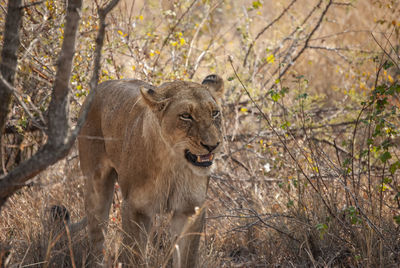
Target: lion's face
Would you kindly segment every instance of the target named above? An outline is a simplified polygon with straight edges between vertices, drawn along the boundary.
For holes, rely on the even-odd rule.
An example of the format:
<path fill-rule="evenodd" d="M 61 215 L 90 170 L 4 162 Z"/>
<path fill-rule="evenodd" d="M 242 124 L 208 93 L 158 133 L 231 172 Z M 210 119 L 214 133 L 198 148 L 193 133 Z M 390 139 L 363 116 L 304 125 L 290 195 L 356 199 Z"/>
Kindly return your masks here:
<path fill-rule="evenodd" d="M 169 146 L 174 157 L 183 161 L 193 170 L 197 173 L 205 174 L 208 173 L 215 157 L 215 153 L 219 151 L 223 140 L 222 129 L 222 116 L 219 101 L 223 94 L 223 86 L 221 77 L 211 75 L 206 77 L 202 84 L 187 82 L 177 82 L 167 83 L 154 90 L 142 90 L 142 94 L 145 99 L 147 104 L 149 104 L 159 120 L 162 138 Z"/>

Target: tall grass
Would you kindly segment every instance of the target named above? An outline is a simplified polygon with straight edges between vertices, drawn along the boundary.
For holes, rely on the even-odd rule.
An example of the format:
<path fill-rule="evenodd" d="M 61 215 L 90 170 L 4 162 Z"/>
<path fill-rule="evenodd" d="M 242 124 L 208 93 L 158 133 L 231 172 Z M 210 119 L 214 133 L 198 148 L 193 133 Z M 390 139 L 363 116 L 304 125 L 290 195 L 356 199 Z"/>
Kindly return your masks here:
<path fill-rule="evenodd" d="M 397 45 L 399 40 L 398 7 L 395 1 L 362 1 L 331 4 L 314 35 L 310 36 L 329 1 L 268 1 L 199 1 L 192 6 L 192 1 L 179 1 L 173 5 L 156 1 L 137 1 L 131 10 L 132 1 L 123 2 L 110 19 L 101 80 L 130 77 L 139 78 L 157 85 L 172 78 L 199 81 L 206 74 L 214 72 L 224 76 L 227 93 L 224 104 L 225 151 L 217 158 L 210 183 L 207 202 L 207 222 L 201 244 L 200 267 L 395 267 L 400 262 L 399 125 L 399 54 Z M 7 202 L 0 215 L 0 245 L 0 256 L 12 267 L 80 267 L 88 263 L 88 243 L 85 230 L 67 233 L 63 221 L 55 221 L 51 213 L 52 205 L 63 205 L 69 210 L 71 223 L 84 218 L 83 197 L 83 180 L 75 147 L 68 157 L 39 175 Z M 25 94 L 32 97 L 25 102 L 43 112 L 48 103 L 47 95 L 55 57 L 45 51 L 59 51 L 61 21 L 44 20 L 44 15 L 63 16 L 63 3 L 49 1 L 49 5 L 30 6 L 24 22 L 24 44 L 32 53 L 21 53 L 17 84 Z M 78 111 L 87 91 L 87 73 L 92 53 L 92 30 L 96 28 L 96 21 L 93 17 L 95 6 L 88 2 L 83 14 L 79 42 L 71 85 L 73 93 L 72 109 Z M 11 170 L 13 163 L 30 156 L 46 136 L 32 134 L 29 119 L 21 107 L 15 103 L 10 121 L 13 131 L 5 135 L 6 146 L 2 149 L 9 160 L 4 169 Z M 157 220 L 147 247 L 131 254 L 139 254 L 144 267 L 167 267 L 176 245 L 166 238 L 167 216 Z M 120 193 L 117 187 L 109 221 L 105 254 L 108 266 L 118 266 L 118 258 L 126 247 L 121 241 Z M 28 27 L 40 21 L 41 39 Z M 293 59 L 297 59 L 284 76 L 279 75 Z M 297 58 L 308 37 L 310 42 Z"/>

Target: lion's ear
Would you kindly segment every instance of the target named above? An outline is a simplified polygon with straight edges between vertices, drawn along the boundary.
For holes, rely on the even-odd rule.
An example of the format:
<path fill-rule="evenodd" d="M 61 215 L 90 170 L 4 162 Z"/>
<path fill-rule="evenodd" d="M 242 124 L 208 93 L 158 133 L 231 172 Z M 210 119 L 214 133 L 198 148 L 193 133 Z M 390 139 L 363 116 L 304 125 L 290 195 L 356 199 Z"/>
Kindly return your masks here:
<path fill-rule="evenodd" d="M 154 110 L 158 111 L 162 111 L 165 107 L 167 103 L 167 99 L 164 98 L 162 94 L 157 93 L 154 89 L 145 87 L 141 87 L 140 90 L 142 96 L 147 105 Z"/>
<path fill-rule="evenodd" d="M 211 75 L 206 76 L 202 82 L 202 84 L 207 86 L 209 89 L 212 95 L 218 100 L 222 98 L 224 94 L 224 84 L 223 79 L 219 76 L 215 74 L 211 74 Z"/>

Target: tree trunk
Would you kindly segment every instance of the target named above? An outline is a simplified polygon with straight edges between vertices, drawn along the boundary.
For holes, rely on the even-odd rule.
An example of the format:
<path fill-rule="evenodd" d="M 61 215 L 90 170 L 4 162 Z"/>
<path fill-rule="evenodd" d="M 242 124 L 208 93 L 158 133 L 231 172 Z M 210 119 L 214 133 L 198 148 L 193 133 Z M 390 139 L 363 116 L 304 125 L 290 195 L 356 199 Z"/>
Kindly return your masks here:
<path fill-rule="evenodd" d="M 22 18 L 21 0 L 9 0 L 4 33 L 3 47 L 1 53 L 0 74 L 6 82 L 13 86 L 17 62 L 17 53 L 20 43 L 19 34 Z M 9 111 L 11 103 L 11 99 L 12 93 L 5 83 L 0 78 L 0 163 L 3 163 L 3 154 L 4 150 L 2 150 L 3 146 L 2 136 Z"/>
<path fill-rule="evenodd" d="M 21 0 L 9 0 L 8 5 L 4 35 L 3 46 L 1 57 L 0 73 L 9 84 L 13 85 L 15 73 L 17 62 L 17 51 L 20 45 L 19 32 L 21 24 L 22 18 Z M 0 130 L 2 134 L 4 128 L 10 105 L 12 93 L 6 85 L 0 80 Z"/>

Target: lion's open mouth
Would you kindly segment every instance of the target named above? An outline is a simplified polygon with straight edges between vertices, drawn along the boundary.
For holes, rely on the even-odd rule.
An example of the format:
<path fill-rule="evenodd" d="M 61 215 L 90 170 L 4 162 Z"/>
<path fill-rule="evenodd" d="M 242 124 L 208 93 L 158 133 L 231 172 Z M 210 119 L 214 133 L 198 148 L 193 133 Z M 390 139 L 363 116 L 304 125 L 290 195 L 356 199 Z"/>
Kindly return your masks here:
<path fill-rule="evenodd" d="M 205 155 L 198 155 L 192 154 L 189 150 L 185 150 L 185 156 L 187 160 L 191 163 L 196 166 L 204 167 L 208 167 L 212 165 L 213 162 L 212 161 L 214 157 L 214 154 L 210 153 Z"/>

